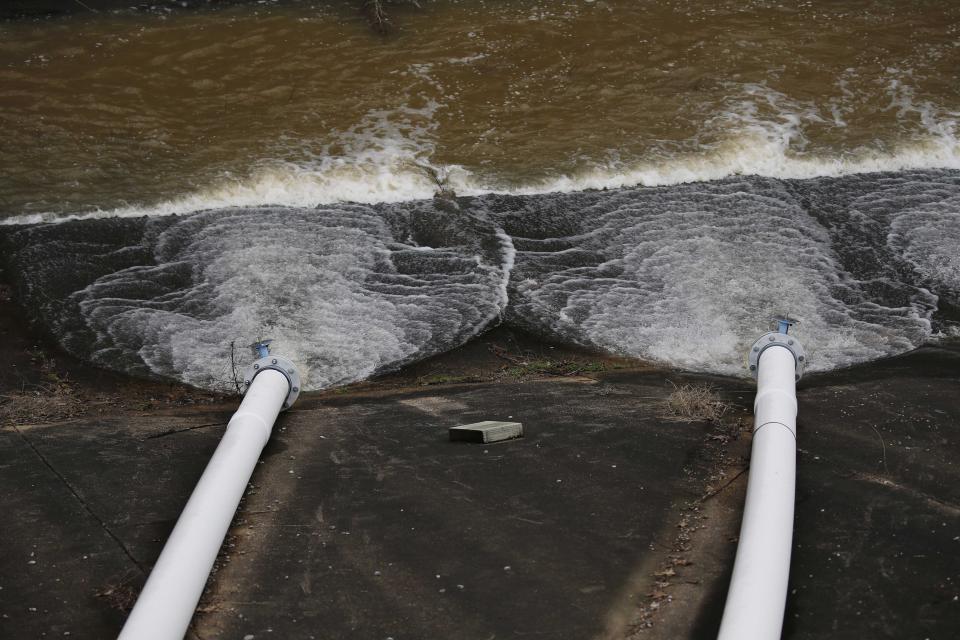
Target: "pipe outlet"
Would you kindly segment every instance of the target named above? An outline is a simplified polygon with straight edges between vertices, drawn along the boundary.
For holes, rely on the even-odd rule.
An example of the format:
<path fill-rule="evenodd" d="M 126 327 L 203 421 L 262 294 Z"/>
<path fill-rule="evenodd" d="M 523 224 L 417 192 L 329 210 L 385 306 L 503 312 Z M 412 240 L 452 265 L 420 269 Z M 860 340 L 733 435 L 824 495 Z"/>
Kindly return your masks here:
<path fill-rule="evenodd" d="M 301 389 L 301 379 L 299 371 L 292 361 L 286 358 L 269 354 L 258 359 L 249 365 L 244 371 L 244 392 L 248 392 L 256 377 L 265 371 L 270 370 L 278 371 L 285 377 L 288 383 L 288 392 L 281 407 L 281 412 L 289 409 L 295 402 L 299 396 Z"/>
<path fill-rule="evenodd" d="M 749 354 L 749 369 L 753 377 L 757 379 L 761 354 L 767 349 L 774 346 L 784 347 L 794 355 L 794 380 L 799 381 L 803 375 L 806 364 L 806 353 L 799 341 L 785 332 L 774 331 L 763 335 L 752 344 Z"/>

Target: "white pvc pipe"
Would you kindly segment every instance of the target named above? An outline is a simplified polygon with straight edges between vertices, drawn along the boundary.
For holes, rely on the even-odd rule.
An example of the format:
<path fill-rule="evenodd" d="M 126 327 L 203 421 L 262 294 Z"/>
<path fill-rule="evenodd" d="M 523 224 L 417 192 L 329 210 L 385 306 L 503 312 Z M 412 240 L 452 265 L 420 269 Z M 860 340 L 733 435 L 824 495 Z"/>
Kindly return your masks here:
<path fill-rule="evenodd" d="M 254 469 L 270 436 L 274 422 L 290 390 L 290 381 L 278 370 L 266 369 L 256 375 L 182 513 L 119 636 L 119 640 L 183 640 L 221 545 Z"/>
<path fill-rule="evenodd" d="M 719 634 L 717 640 L 773 640 L 781 637 L 791 555 L 795 490 L 797 405 L 795 391 L 796 364 L 794 353 L 784 346 L 774 345 L 763 350 L 759 357 L 758 372 L 758 389 L 754 407 L 755 421 L 747 494 L 734 568 Z"/>

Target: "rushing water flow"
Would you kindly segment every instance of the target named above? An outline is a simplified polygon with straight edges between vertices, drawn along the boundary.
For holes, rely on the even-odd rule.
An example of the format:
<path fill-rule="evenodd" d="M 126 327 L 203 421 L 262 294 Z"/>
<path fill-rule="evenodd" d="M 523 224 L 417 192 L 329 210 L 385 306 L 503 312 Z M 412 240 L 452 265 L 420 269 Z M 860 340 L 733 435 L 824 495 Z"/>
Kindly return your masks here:
<path fill-rule="evenodd" d="M 169 376 L 208 388 L 230 387 L 230 348 L 267 335 L 310 369 L 313 389 L 340 384 L 450 349 L 501 320 L 548 337 L 691 369 L 741 375 L 743 347 L 779 313 L 799 317 L 814 369 L 828 369 L 902 352 L 955 334 L 960 280 L 960 148 L 957 137 L 960 7 L 950 3 L 860 1 L 829 7 L 768 2 L 472 1 L 387 5 L 396 28 L 386 38 L 371 33 L 353 3 L 291 2 L 242 3 L 219 10 L 107 11 L 49 19 L 0 21 L 0 237 L 27 310 L 71 352 L 122 372 Z"/>
<path fill-rule="evenodd" d="M 217 207 L 399 201 L 431 197 L 436 174 L 459 194 L 533 193 L 710 180 L 740 173 L 793 178 L 900 169 L 960 167 L 957 136 L 960 6 L 954 3 L 854 1 L 826 7 L 809 3 L 602 0 L 493 2 L 443 0 L 417 8 L 405 3 L 387 5 L 396 28 L 387 38 L 372 33 L 353 2 L 255 2 L 204 11 L 79 13 L 60 19 L 0 21 L 0 215 L 28 221 L 101 211 L 111 215 L 170 214 Z"/>
<path fill-rule="evenodd" d="M 247 358 L 246 345 L 258 338 L 271 336 L 288 356 L 310 371 L 309 386 L 316 389 L 351 381 L 460 345 L 502 313 L 505 302 L 504 246 L 494 232 L 460 217 L 454 219 L 428 202 L 392 212 L 351 204 L 316 210 L 267 208 L 218 210 L 189 216 L 128 220 L 99 220 L 27 228 L 13 236 L 15 264 L 38 266 L 22 270 L 28 303 L 69 351 L 98 364 L 130 373 L 171 376 L 199 386 L 224 389 L 231 387 L 231 348 L 242 362 Z"/>
<path fill-rule="evenodd" d="M 17 266 L 26 305 L 72 353 L 125 372 L 172 376 L 202 387 L 230 388 L 230 348 L 269 334 L 285 352 L 311 370 L 310 388 L 320 388 L 363 378 L 454 347 L 501 319 L 547 337 L 690 369 L 743 375 L 745 348 L 775 315 L 787 313 L 801 321 L 797 333 L 807 342 L 812 370 L 824 370 L 903 352 L 956 331 L 956 323 L 937 309 L 960 304 L 954 245 L 960 224 L 960 171 L 918 171 L 790 181 L 753 177 L 677 186 L 523 196 L 493 195 L 370 205 L 326 205 L 316 209 L 265 207 L 214 210 L 186 216 L 94 219 L 8 229 L 7 253 Z"/>

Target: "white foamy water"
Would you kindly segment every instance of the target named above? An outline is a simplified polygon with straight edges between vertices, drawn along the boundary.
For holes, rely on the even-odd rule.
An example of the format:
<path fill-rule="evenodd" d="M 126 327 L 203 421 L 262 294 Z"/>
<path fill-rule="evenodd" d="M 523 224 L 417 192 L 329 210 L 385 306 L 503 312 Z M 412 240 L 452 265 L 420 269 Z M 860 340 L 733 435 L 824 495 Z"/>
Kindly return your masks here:
<path fill-rule="evenodd" d="M 901 272 L 909 271 L 887 252 L 882 235 L 876 247 L 861 247 L 856 237 L 849 252 L 842 236 L 810 215 L 800 203 L 806 186 L 812 197 L 831 192 L 830 182 L 795 185 L 756 180 L 627 192 L 583 201 L 575 215 L 582 222 L 546 221 L 527 229 L 520 224 L 515 239 L 518 249 L 509 319 L 530 328 L 538 327 L 563 340 L 694 370 L 743 376 L 748 345 L 782 314 L 801 320 L 795 332 L 808 348 L 811 370 L 828 370 L 912 350 L 929 340 L 936 297 Z M 554 235 L 552 229 L 579 225 L 583 232 L 573 235 Z M 900 195 L 909 199 L 913 185 L 899 182 Z M 928 199 L 941 201 L 936 186 L 924 191 Z M 898 195 L 892 186 L 883 196 L 889 202 Z M 942 252 L 948 249 L 929 234 L 924 234 Z M 835 214 L 839 223 L 857 205 Z M 955 267 L 946 266 L 950 278 L 956 278 Z"/>
<path fill-rule="evenodd" d="M 457 3 L 396 14 L 398 31 L 385 39 L 369 35 L 356 14 L 291 3 L 148 19 L 114 13 L 4 26 L 3 55 L 5 148 L 0 205 L 1 226 L 2 256 L 32 316 L 74 354 L 122 372 L 168 376 L 209 388 L 229 388 L 229 343 L 245 345 L 262 336 L 311 369 L 312 389 L 342 384 L 452 348 L 500 319 L 555 338 L 696 370 L 743 374 L 743 350 L 779 313 L 797 317 L 815 369 L 829 369 L 898 353 L 957 332 L 960 143 L 954 73 L 956 10 L 948 4 L 868 3 L 855 9 L 757 4 L 705 8 L 614 2 L 557 5 Z"/>
<path fill-rule="evenodd" d="M 318 389 L 365 378 L 376 372 L 453 348 L 472 336 L 503 311 L 504 259 L 483 249 L 484 232 L 474 233 L 476 245 L 464 244 L 443 230 L 444 221 L 435 213 L 416 214 L 414 223 L 394 219 L 393 225 L 371 209 L 353 206 L 325 210 L 253 209 L 211 212 L 144 228 L 141 243 L 150 249 L 135 265 L 107 271 L 44 313 L 61 341 L 78 356 L 109 368 L 174 378 L 201 387 L 228 391 L 234 386 L 230 369 L 232 341 L 239 363 L 250 359 L 246 345 L 260 338 L 274 338 L 274 347 L 306 371 L 304 388 Z M 69 237 L 51 236 L 50 243 L 60 253 L 78 252 L 75 260 L 82 261 L 86 243 L 72 244 Z M 31 235 L 36 255 L 43 254 L 44 242 Z M 122 246 L 113 252 L 120 265 L 123 253 L 135 248 Z M 415 241 L 420 236 L 430 239 L 430 247 Z"/>
<path fill-rule="evenodd" d="M 806 179 L 818 177 L 832 177 L 862 173 L 934 168 L 960 168 L 960 148 L 956 139 L 933 137 L 904 145 L 892 152 L 882 152 L 865 149 L 833 156 L 806 156 L 793 154 L 776 138 L 772 139 L 758 132 L 748 132 L 719 144 L 713 150 L 700 154 L 692 154 L 655 163 L 640 163 L 628 166 L 616 165 L 592 170 L 510 190 L 502 190 L 492 187 L 485 189 L 465 184 L 467 193 L 511 193 L 529 195 L 554 192 L 570 192 L 591 189 L 606 189 L 639 186 L 658 186 L 718 180 L 733 176 L 748 175 L 786 179 Z"/>
<path fill-rule="evenodd" d="M 369 203 L 398 202 L 431 198 L 439 188 L 430 173 L 444 177 L 445 186 L 459 195 L 507 194 L 534 195 L 641 186 L 661 186 L 717 180 L 739 175 L 794 179 L 841 176 L 863 173 L 939 168 L 960 169 L 960 146 L 954 137 L 931 137 L 902 145 L 891 153 L 866 149 L 830 157 L 798 156 L 790 153 L 779 141 L 752 131 L 719 144 L 709 151 L 645 163 L 609 165 L 519 186 L 499 185 L 475 175 L 459 165 L 436 166 L 407 151 L 400 145 L 367 152 L 360 158 L 334 158 L 314 164 L 268 163 L 244 180 L 227 180 L 210 188 L 153 205 L 143 205 L 71 214 L 30 214 L 0 219 L 0 224 L 30 224 L 78 219 L 175 215 L 210 209 L 236 207 L 279 206 L 306 208 L 345 202 Z"/>
<path fill-rule="evenodd" d="M 954 249 L 960 236 L 960 172 L 930 170 L 793 181 L 751 177 L 686 185 L 525 196 L 499 195 L 372 205 L 329 205 L 316 209 L 267 207 L 209 211 L 185 217 L 94 220 L 14 230 L 8 245 L 20 275 L 25 304 L 72 353 L 101 365 L 129 373 L 162 375 L 207 388 L 230 388 L 230 342 L 243 347 L 258 338 L 273 337 L 276 348 L 308 369 L 310 390 L 354 381 L 456 347 L 499 319 L 547 337 L 692 370 L 744 376 L 746 347 L 782 314 L 801 321 L 795 332 L 806 346 L 811 370 L 826 370 L 906 352 L 951 331 L 951 320 L 936 318 L 939 300 L 957 300 L 960 269 Z"/>
<path fill-rule="evenodd" d="M 933 283 L 938 294 L 954 304 L 960 302 L 960 237 L 960 196 L 953 195 L 944 199 L 901 210 L 893 219 L 889 238 L 891 245 L 913 264 L 923 277 Z"/>
<path fill-rule="evenodd" d="M 743 376 L 745 349 L 779 314 L 798 318 L 813 370 L 832 369 L 908 351 L 932 339 L 938 295 L 955 302 L 960 282 L 955 246 L 960 237 L 960 196 L 954 175 L 942 169 L 960 169 L 960 154 L 953 115 L 916 100 L 908 85 L 894 77 L 887 89 L 889 107 L 922 134 L 882 151 L 867 146 L 829 157 L 807 152 L 809 127 L 845 128 L 851 108 L 844 91 L 826 107 L 792 99 L 763 85 L 736 85 L 723 109 L 703 125 L 714 141 L 645 162 L 620 162 L 524 185 L 501 185 L 463 167 L 434 163 L 438 112 L 447 108 L 429 65 L 414 65 L 400 76 L 410 85 L 401 107 L 367 112 L 354 127 L 332 133 L 331 143 L 297 149 L 297 162 L 263 161 L 250 175 L 158 204 L 76 214 L 68 218 L 148 218 L 139 247 L 151 255 L 104 271 L 69 294 L 67 306 L 38 305 L 65 346 L 79 356 L 122 371 L 171 377 L 199 387 L 230 389 L 230 343 L 243 346 L 260 337 L 273 337 L 277 348 L 309 370 L 307 389 L 320 389 L 357 380 L 457 346 L 500 318 L 554 338 L 687 369 Z M 66 219 L 40 215 L 5 220 L 20 223 Z M 81 263 L 92 258 L 82 242 L 73 246 Z M 451 202 L 449 191 L 472 198 Z"/>

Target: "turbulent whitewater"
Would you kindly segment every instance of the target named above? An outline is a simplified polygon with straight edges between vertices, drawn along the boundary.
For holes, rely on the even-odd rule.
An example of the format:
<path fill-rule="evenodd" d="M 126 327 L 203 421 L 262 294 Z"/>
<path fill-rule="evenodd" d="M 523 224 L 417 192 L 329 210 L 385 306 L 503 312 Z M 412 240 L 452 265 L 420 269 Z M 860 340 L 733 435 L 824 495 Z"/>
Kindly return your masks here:
<path fill-rule="evenodd" d="M 37 265 L 21 269 L 28 305 L 69 352 L 99 365 L 132 374 L 169 376 L 197 386 L 226 390 L 232 386 L 231 356 L 245 363 L 250 342 L 270 336 L 284 353 L 309 371 L 309 388 L 322 388 L 367 377 L 374 372 L 447 350 L 464 342 L 502 313 L 507 274 L 502 265 L 502 241 L 491 230 L 448 215 L 427 203 L 400 211 L 378 211 L 358 204 L 311 210 L 268 208 L 210 211 L 190 216 L 131 220 L 102 220 L 29 228 L 12 235 L 16 265 Z"/>
<path fill-rule="evenodd" d="M 231 389 L 230 350 L 264 336 L 274 338 L 278 348 L 309 369 L 309 388 L 318 389 L 358 380 L 455 347 L 502 321 L 552 339 L 693 370 L 745 376 L 744 349 L 780 313 L 800 320 L 796 333 L 807 346 L 811 370 L 826 370 L 900 353 L 956 333 L 955 311 L 960 302 L 960 273 L 954 249 L 960 233 L 960 171 L 919 171 L 798 180 L 746 177 L 685 185 L 523 196 L 491 195 L 372 205 L 344 204 L 316 208 L 258 207 L 213 210 L 185 216 L 97 219 L 7 228 L 5 247 L 29 312 L 71 353 L 112 369 L 138 375 L 161 375 L 206 388 Z"/>
<path fill-rule="evenodd" d="M 827 370 L 885 357 L 959 336 L 960 245 L 960 96 L 960 3 L 866 0 L 855 3 L 599 0 L 390 2 L 391 33 L 374 33 L 353 2 L 260 0 L 247 2 L 138 3 L 104 0 L 97 14 L 69 1 L 56 17 L 0 5 L 0 258 L 30 319 L 71 354 L 119 372 L 171 378 L 206 388 L 232 389 L 231 356 L 246 359 L 245 345 L 265 336 L 309 370 L 311 389 L 345 384 L 454 348 L 503 322 L 543 337 L 690 370 L 744 376 L 743 350 L 778 314 L 796 317 L 814 370 Z"/>

